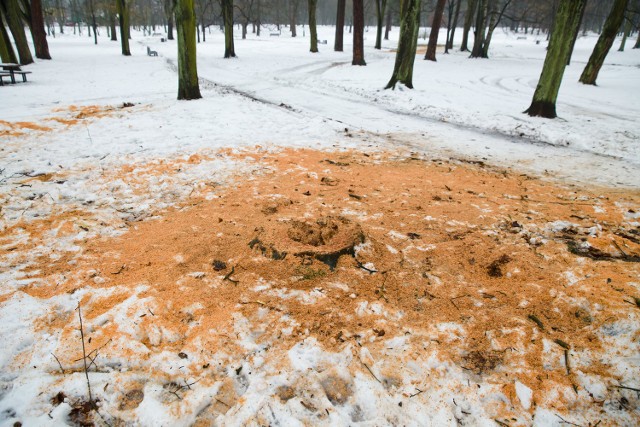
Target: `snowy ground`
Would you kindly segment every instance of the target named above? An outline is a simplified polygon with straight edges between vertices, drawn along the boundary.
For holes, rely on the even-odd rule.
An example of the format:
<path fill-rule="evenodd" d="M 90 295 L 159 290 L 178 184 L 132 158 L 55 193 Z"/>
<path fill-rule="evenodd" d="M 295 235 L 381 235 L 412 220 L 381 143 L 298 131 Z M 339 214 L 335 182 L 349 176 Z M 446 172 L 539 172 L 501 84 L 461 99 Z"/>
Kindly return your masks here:
<path fill-rule="evenodd" d="M 198 46 L 202 101 L 176 102 L 175 44 L 135 35 L 130 59 L 120 56 L 117 43 L 67 36 L 49 40 L 54 60 L 31 65 L 30 83 L 2 87 L 0 111 L 0 231 L 0 310 L 3 320 L 0 336 L 6 344 L 0 354 L 0 421 L 1 425 L 64 423 L 78 398 L 87 394 L 73 339 L 76 305 L 115 297 L 123 289 L 100 287 L 100 273 L 81 278 L 38 272 L 43 259 L 65 260 L 95 238 L 121 236 L 145 218 L 162 216 L 163 209 L 199 198 L 215 200 L 217 192 L 269 174 L 276 168 L 263 161 L 286 147 L 320 150 L 351 149 L 370 154 L 387 152 L 429 159 L 462 159 L 543 177 L 553 182 L 604 185 L 599 194 L 622 199 L 593 209 L 620 209 L 615 223 L 637 228 L 637 190 L 640 184 L 640 109 L 640 50 L 612 51 L 595 88 L 576 82 L 596 38 L 589 36 L 579 40 L 558 101 L 559 120 L 532 119 L 521 113 L 530 102 L 546 50 L 535 38 L 496 33 L 490 60 L 470 60 L 465 53 L 440 54 L 438 63 L 416 60 L 414 90 L 383 91 L 393 66 L 392 39 L 380 52 L 372 50 L 373 32 L 367 32 L 366 67 L 351 67 L 349 53 L 332 52 L 332 29 L 320 28 L 320 39 L 329 39 L 318 54 L 308 53 L 307 38 L 269 37 L 236 40 L 237 59 L 223 60 L 222 34 L 214 32 Z M 362 369 L 350 379 L 348 369 L 354 357 L 380 376 L 391 367 L 373 359 L 361 342 L 351 343 L 337 352 L 323 351 L 312 336 L 292 342 L 286 353 L 291 369 L 278 374 L 246 318 L 237 316 L 233 325 L 238 355 L 219 351 L 189 362 L 219 364 L 215 377 L 235 378 L 235 405 L 221 397 L 211 419 L 219 423 L 294 423 L 294 418 L 308 423 L 417 424 L 465 423 L 493 425 L 495 413 L 486 408 L 502 400 L 516 424 L 561 424 L 550 395 L 536 396 L 541 409 L 532 404 L 532 389 L 519 380 L 511 380 L 512 393 L 474 377 L 481 394 L 467 388 L 468 374 L 430 349 L 405 368 L 400 384 L 380 383 L 375 374 Z M 208 407 L 229 383 L 210 379 L 192 385 L 194 370 L 175 376 L 187 364 L 170 352 L 141 353 L 138 341 L 171 340 L 171 328 L 145 334 L 129 316 L 155 306 L 142 285 L 104 314 L 87 314 L 91 334 L 108 320 L 120 323 L 134 342 L 119 342 L 120 351 L 104 347 L 105 359 L 95 361 L 102 372 L 90 374 L 104 414 L 125 414 L 134 401 L 132 418 L 145 425 L 194 422 Z M 632 425 L 638 418 L 637 396 L 625 395 L 632 412 L 616 411 L 606 388 L 615 383 L 638 389 L 637 316 L 631 313 L 606 335 L 618 350 L 605 354 L 609 365 L 620 365 L 616 376 L 579 375 L 581 398 L 607 401 L 603 420 Z M 398 357 L 404 350 L 402 336 L 390 337 L 376 357 Z M 166 383 L 131 387 L 143 380 L 145 369 L 165 371 Z M 37 296 L 39 287 L 51 286 L 52 279 L 64 287 L 75 280 L 74 292 Z M 69 399 L 57 406 L 48 400 L 61 389 Z M 411 400 L 406 397 L 425 387 L 433 387 L 432 394 Z M 438 333 L 456 333 L 460 325 L 443 323 Z M 294 384 L 305 396 L 300 402 L 287 396 Z M 68 373 L 60 376 L 54 353 L 62 360 Z M 626 279 L 625 288 L 637 293 L 637 280 Z M 145 56 L 147 45 L 161 53 L 158 58 Z M 431 383 L 422 377 L 430 371 L 438 373 Z M 568 402 L 572 390 L 556 390 Z M 129 360 L 121 347 L 126 347 L 136 356 Z M 334 391 L 342 385 L 349 390 L 345 396 Z M 419 414 L 426 409 L 433 415 L 428 420 Z M 578 423 L 596 422 L 598 418 L 586 417 Z M 589 353 L 575 355 L 583 363 Z M 314 409 L 337 407 L 319 414 Z"/>

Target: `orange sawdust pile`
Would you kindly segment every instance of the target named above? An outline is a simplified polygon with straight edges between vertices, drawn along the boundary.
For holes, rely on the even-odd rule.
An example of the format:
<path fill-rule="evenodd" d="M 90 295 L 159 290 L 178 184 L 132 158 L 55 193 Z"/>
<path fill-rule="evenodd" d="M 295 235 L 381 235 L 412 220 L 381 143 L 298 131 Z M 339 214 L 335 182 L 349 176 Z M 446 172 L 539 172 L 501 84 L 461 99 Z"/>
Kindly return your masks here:
<path fill-rule="evenodd" d="M 30 131 L 35 131 L 46 132 L 51 130 L 51 128 L 31 122 L 17 121 L 19 122 L 12 122 L 0 120 L 0 137 L 14 137 L 23 135 Z"/>
<path fill-rule="evenodd" d="M 0 137 L 19 137 L 31 132 L 47 132 L 52 131 L 51 122 L 53 122 L 64 125 L 68 127 L 77 125 L 88 119 L 96 119 L 106 117 L 112 115 L 121 110 L 133 106 L 133 104 L 125 103 L 118 106 L 102 105 L 79 106 L 73 105 L 54 109 L 53 112 L 58 113 L 63 113 L 63 115 L 44 118 L 42 122 L 50 122 L 46 125 L 32 122 L 26 122 L 22 121 L 12 122 L 0 120 Z"/>
<path fill-rule="evenodd" d="M 545 339 L 556 343 L 555 352 L 603 351 L 596 330 L 628 315 L 635 290 L 630 284 L 640 275 L 638 229 L 628 228 L 625 215 L 640 207 L 640 194 L 561 187 L 524 176 L 479 165 L 355 153 L 330 153 L 307 150 L 287 150 L 258 159 L 268 170 L 225 190 L 217 189 L 217 199 L 199 199 L 161 214 L 160 219 L 136 223 L 122 237 L 85 242 L 81 256 L 68 255 L 56 260 L 42 259 L 32 268 L 45 282 L 26 286 L 21 290 L 40 299 L 87 287 L 118 290 L 110 296 L 84 299 L 83 309 L 89 319 L 101 315 L 135 294 L 149 301 L 149 312 L 133 312 L 141 329 L 149 331 L 140 341 L 150 350 L 194 353 L 221 348 L 234 352 L 233 322 L 236 312 L 249 319 L 271 322 L 257 341 L 277 338 L 277 346 L 284 350 L 307 335 L 316 337 L 327 349 L 339 350 L 345 342 L 405 336 L 416 346 L 427 341 L 439 346 L 442 357 L 477 375 L 490 375 L 499 367 L 510 367 L 535 390 L 549 389 L 556 384 L 576 386 L 572 371 L 565 366 L 543 367 Z M 63 329 L 70 343 L 77 341 L 72 319 L 42 316 L 41 329 Z M 96 346 L 127 334 L 111 323 L 101 329 Z M 611 377 L 610 367 L 595 360 L 591 365 L 579 367 L 584 372 Z M 437 326 L 444 324 L 458 324 L 463 330 L 456 339 Z M 150 331 L 158 326 L 176 333 L 172 339 L 160 339 Z M 290 333 L 282 333 L 282 316 L 292 319 L 296 325 Z M 548 225 L 560 220 L 572 224 L 559 230 Z M 600 228 L 597 237 L 587 230 Z M 128 351 L 106 347 L 104 351 Z M 160 173 L 171 172 L 164 164 Z"/>

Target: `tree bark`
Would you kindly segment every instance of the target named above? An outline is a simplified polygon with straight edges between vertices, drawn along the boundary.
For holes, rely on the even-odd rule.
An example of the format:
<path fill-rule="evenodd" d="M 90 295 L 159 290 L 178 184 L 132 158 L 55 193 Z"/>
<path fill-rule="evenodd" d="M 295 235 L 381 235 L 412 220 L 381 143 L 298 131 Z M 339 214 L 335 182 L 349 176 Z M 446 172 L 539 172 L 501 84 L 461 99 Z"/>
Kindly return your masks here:
<path fill-rule="evenodd" d="M 579 33 L 581 24 L 584 18 L 586 7 L 587 0 L 585 2 L 585 7 L 583 7 L 581 13 L 579 21 L 574 34 L 573 37 L 571 47 L 567 61 L 567 66 L 569 66 L 570 65 L 572 56 Z"/>
<path fill-rule="evenodd" d="M 462 39 L 460 51 L 468 51 L 468 38 L 469 32 L 471 27 L 477 4 L 477 0 L 467 0 L 467 8 L 464 25 L 463 32 L 463 39 Z"/>
<path fill-rule="evenodd" d="M 366 64 L 364 57 L 364 9 L 363 0 L 353 0 L 353 17 L 354 21 L 353 42 L 353 54 L 352 65 L 365 66 Z"/>
<path fill-rule="evenodd" d="M 296 27 L 297 23 L 298 4 L 299 0 L 290 0 L 290 25 L 291 37 L 296 37 L 297 35 Z"/>
<path fill-rule="evenodd" d="M 174 40 L 173 29 L 174 31 L 174 19 L 171 2 L 173 0 L 165 0 L 165 13 L 167 21 L 167 39 L 170 40 Z"/>
<path fill-rule="evenodd" d="M 174 10 L 176 22 L 177 41 L 178 49 L 178 71 L 179 77 L 178 100 L 191 100 L 201 98 L 198 81 L 196 51 L 196 21 L 193 0 L 174 0 Z"/>
<path fill-rule="evenodd" d="M 477 58 L 482 56 L 483 46 L 485 38 L 485 32 L 487 12 L 488 4 L 489 0 L 479 0 L 477 9 L 476 14 L 475 33 L 474 42 L 470 57 L 473 58 Z"/>
<path fill-rule="evenodd" d="M 310 37 L 310 52 L 314 53 L 318 53 L 318 44 L 316 22 L 316 16 L 317 0 L 308 0 L 309 25 Z"/>
<path fill-rule="evenodd" d="M 91 23 L 92 29 L 93 27 L 94 40 L 94 44 L 97 45 L 98 44 L 97 33 L 97 26 L 95 14 L 94 5 L 93 0 L 90 0 Z"/>
<path fill-rule="evenodd" d="M 431 28 L 427 49 L 424 60 L 436 61 L 436 55 L 437 43 L 445 6 L 446 0 L 438 0 L 436 4 L 435 10 L 432 23 Z"/>
<path fill-rule="evenodd" d="M 116 32 L 116 18 L 114 13 L 111 13 L 109 17 L 110 21 L 110 36 L 111 36 L 110 40 L 113 41 L 118 41 L 117 35 Z"/>
<path fill-rule="evenodd" d="M 121 43 L 121 47 L 122 55 L 127 56 L 131 55 L 129 44 L 129 18 L 128 5 L 126 4 L 126 0 L 116 0 L 117 11 L 119 16 L 120 35 Z"/>
<path fill-rule="evenodd" d="M 0 3 L 0 60 L 4 63 L 17 63 L 18 61 L 14 50 L 10 40 L 8 32 L 7 32 L 2 19 L 4 13 L 2 5 Z"/>
<path fill-rule="evenodd" d="M 34 61 L 30 51 L 24 28 L 24 23 L 18 0 L 2 0 L 1 4 L 4 10 L 4 15 L 14 40 L 18 52 L 19 62 L 22 65 L 32 64 Z"/>
<path fill-rule="evenodd" d="M 447 40 L 447 48 L 452 50 L 455 34 L 456 29 L 458 22 L 461 3 L 462 0 L 457 0 L 455 7 L 455 9 L 450 35 Z"/>
<path fill-rule="evenodd" d="M 556 101 L 569 54 L 574 32 L 579 23 L 580 16 L 587 0 L 560 0 L 559 6 L 556 15 L 554 28 L 547 51 L 541 75 L 530 106 L 525 113 L 531 116 L 537 116 L 547 118 L 556 118 Z"/>
<path fill-rule="evenodd" d="M 620 45 L 618 51 L 623 52 L 625 48 L 627 39 L 631 32 L 632 28 L 632 17 L 633 16 L 629 15 L 624 26 L 623 37 Z"/>
<path fill-rule="evenodd" d="M 386 23 L 385 31 L 384 40 L 389 40 L 389 34 L 392 28 L 392 8 L 388 6 L 387 10 Z"/>
<path fill-rule="evenodd" d="M 640 31 L 639 29 L 637 39 L 635 44 L 633 48 L 633 49 L 637 49 L 640 48 Z"/>
<path fill-rule="evenodd" d="M 46 37 L 46 32 L 44 26 L 44 19 L 42 9 L 41 0 L 31 0 L 30 4 L 31 18 L 31 29 L 35 50 L 36 58 L 48 60 L 51 58 Z"/>
<path fill-rule="evenodd" d="M 346 4 L 346 0 L 338 0 L 337 6 L 336 27 L 335 36 L 334 51 L 343 52 L 344 27 L 345 17 Z"/>
<path fill-rule="evenodd" d="M 381 50 L 382 35 L 384 18 L 387 5 L 387 0 L 375 0 L 376 7 L 377 29 L 376 36 L 375 49 Z"/>
<path fill-rule="evenodd" d="M 225 49 L 224 58 L 229 58 L 236 57 L 233 35 L 233 0 L 222 0 L 222 9 L 224 25 L 225 41 Z"/>
<path fill-rule="evenodd" d="M 599 38 L 586 66 L 579 80 L 582 84 L 596 85 L 596 81 L 600 70 L 610 49 L 613 44 L 617 33 L 623 21 L 628 0 L 615 0 L 610 13 L 607 18 Z"/>
<path fill-rule="evenodd" d="M 398 82 L 409 88 L 413 88 L 412 78 L 418 38 L 420 17 L 420 0 L 400 0 L 400 32 L 398 46 L 394 68 L 391 78 L 385 89 L 394 88 Z"/>

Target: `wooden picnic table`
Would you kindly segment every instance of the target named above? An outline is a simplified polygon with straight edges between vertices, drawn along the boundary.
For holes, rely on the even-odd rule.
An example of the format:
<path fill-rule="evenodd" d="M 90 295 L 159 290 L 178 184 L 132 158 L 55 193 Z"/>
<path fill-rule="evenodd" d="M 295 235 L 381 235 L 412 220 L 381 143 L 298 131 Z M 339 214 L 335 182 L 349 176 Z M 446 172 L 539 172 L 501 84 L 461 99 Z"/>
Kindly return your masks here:
<path fill-rule="evenodd" d="M 10 77 L 12 85 L 16 83 L 15 75 L 18 74 L 22 76 L 23 82 L 27 82 L 26 74 L 30 74 L 30 71 L 22 71 L 20 68 L 20 64 L 12 63 L 0 63 L 0 85 L 4 85 L 3 78 L 7 76 Z"/>

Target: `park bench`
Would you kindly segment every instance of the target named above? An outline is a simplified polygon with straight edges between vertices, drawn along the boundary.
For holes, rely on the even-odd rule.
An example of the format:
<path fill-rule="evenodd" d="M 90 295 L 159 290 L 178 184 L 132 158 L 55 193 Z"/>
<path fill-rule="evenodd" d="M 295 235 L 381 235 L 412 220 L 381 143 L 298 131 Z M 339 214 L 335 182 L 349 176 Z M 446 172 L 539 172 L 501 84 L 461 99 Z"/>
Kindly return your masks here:
<path fill-rule="evenodd" d="M 318 43 L 321 44 L 325 45 L 327 44 L 327 40 L 318 40 Z"/>
<path fill-rule="evenodd" d="M 31 74 L 31 71 L 22 71 L 19 64 L 9 63 L 0 63 L 0 72 L 2 75 L 0 78 L 1 81 L 5 76 L 9 76 L 12 84 L 16 83 L 15 75 L 18 74 L 22 76 L 22 81 L 27 82 L 26 74 Z M 3 86 L 4 84 L 3 80 L 1 83 Z"/>
<path fill-rule="evenodd" d="M 8 72 L 0 71 L 0 86 L 3 86 L 4 84 L 4 77 L 11 77 L 11 74 Z"/>
<path fill-rule="evenodd" d="M 158 54 L 157 51 L 151 50 L 150 47 L 147 46 L 147 55 L 150 56 L 156 56 L 157 58 Z"/>
<path fill-rule="evenodd" d="M 275 37 L 279 37 L 280 35 L 280 33 L 270 33 L 270 36 Z"/>

